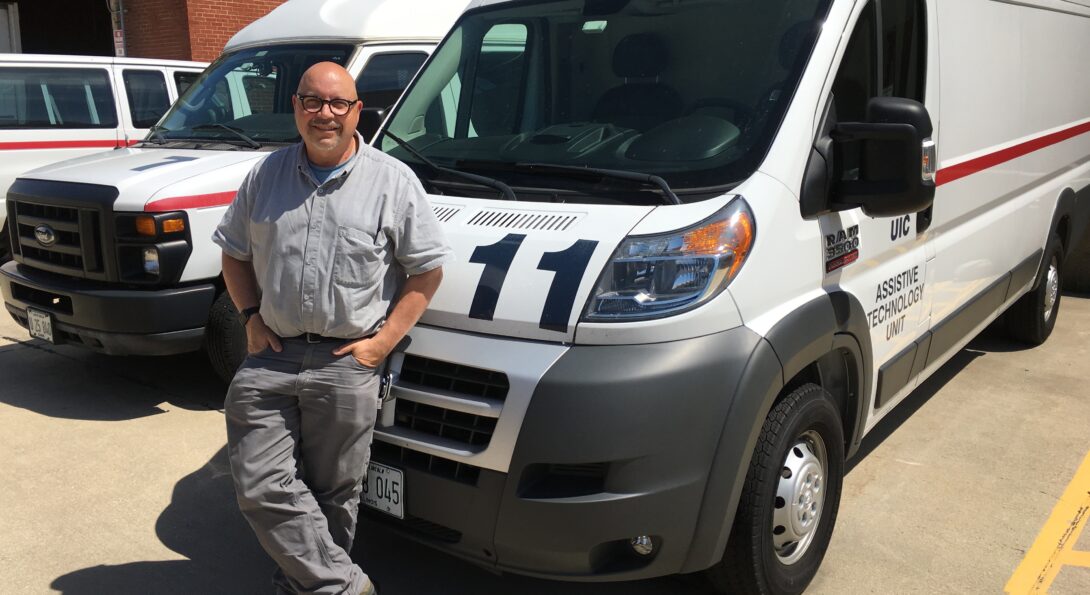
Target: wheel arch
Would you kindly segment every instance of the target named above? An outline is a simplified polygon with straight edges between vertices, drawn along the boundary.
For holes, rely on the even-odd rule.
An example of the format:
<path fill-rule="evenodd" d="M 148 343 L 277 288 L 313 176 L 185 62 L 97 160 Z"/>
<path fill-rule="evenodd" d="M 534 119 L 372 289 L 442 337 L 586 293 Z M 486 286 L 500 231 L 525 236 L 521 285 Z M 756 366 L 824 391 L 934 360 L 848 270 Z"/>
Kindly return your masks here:
<path fill-rule="evenodd" d="M 833 394 L 843 414 L 846 458 L 858 450 L 862 433 L 865 404 L 870 401 L 871 350 L 865 313 L 860 302 L 848 293 L 837 291 L 819 296 L 791 312 L 771 329 L 753 352 L 738 383 L 709 474 L 695 534 L 682 573 L 707 569 L 719 561 L 724 554 L 757 438 L 765 419 L 775 404 L 794 388 L 807 382 L 815 382 Z"/>

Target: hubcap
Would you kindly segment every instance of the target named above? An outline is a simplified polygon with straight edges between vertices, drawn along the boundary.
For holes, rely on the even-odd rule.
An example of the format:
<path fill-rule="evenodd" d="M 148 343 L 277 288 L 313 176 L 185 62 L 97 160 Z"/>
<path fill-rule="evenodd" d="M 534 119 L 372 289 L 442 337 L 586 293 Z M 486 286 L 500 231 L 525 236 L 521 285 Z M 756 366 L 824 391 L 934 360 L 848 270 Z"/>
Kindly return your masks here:
<path fill-rule="evenodd" d="M 788 451 L 786 458 L 781 467 L 775 500 L 773 504 L 772 535 L 775 552 L 780 561 L 786 565 L 794 564 L 805 554 L 816 532 L 822 512 L 825 498 L 827 458 L 825 446 L 821 438 L 816 432 L 808 431 L 798 437 L 795 443 Z"/>
<path fill-rule="evenodd" d="M 1054 257 L 1050 263 L 1045 281 L 1044 310 L 1044 319 L 1046 323 L 1052 318 L 1054 307 L 1059 295 L 1060 289 L 1060 276 L 1057 262 Z"/>

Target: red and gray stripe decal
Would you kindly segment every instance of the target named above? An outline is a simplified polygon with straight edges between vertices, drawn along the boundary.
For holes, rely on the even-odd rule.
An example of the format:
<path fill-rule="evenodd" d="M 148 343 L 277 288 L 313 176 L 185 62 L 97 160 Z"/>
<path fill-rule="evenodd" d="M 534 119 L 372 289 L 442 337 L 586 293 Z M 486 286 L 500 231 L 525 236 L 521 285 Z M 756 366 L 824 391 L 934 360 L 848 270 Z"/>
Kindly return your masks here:
<path fill-rule="evenodd" d="M 31 150 L 54 149 L 87 148 L 111 148 L 132 146 L 142 141 L 142 139 L 120 141 L 113 139 L 104 139 L 100 140 L 68 140 L 46 141 L 32 141 L 0 142 L 0 151 L 11 150 Z"/>
<path fill-rule="evenodd" d="M 936 185 L 939 186 L 968 176 L 1070 139 L 1090 131 L 1090 121 L 1055 132 L 985 155 L 954 165 L 940 169 L 936 174 Z"/>

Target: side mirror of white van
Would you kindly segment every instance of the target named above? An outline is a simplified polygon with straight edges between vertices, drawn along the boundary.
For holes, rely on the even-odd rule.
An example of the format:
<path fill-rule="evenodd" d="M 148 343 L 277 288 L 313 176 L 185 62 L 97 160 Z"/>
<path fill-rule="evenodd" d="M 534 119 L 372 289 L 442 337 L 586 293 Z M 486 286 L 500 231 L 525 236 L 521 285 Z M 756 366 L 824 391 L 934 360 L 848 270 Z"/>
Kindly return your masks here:
<path fill-rule="evenodd" d="M 378 107 L 364 107 L 361 111 L 357 127 L 357 129 L 363 137 L 365 142 L 370 143 L 372 139 L 377 132 L 385 118 L 386 114 L 386 108 Z"/>
<path fill-rule="evenodd" d="M 867 102 L 866 122 L 836 123 L 832 111 L 826 118 L 825 130 L 815 144 L 802 189 L 802 208 L 804 217 L 810 218 L 829 212 L 861 207 L 866 215 L 873 217 L 890 217 L 920 212 L 930 208 L 934 197 L 934 148 L 931 119 L 925 107 L 915 100 L 893 97 L 876 97 Z"/>

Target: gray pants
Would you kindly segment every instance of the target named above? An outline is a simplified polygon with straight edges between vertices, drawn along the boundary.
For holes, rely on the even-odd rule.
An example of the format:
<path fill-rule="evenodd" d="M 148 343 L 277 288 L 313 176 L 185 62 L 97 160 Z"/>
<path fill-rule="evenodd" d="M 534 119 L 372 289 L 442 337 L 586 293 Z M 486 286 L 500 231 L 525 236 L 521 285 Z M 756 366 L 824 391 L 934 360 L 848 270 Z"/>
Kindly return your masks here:
<path fill-rule="evenodd" d="M 379 380 L 376 370 L 363 367 L 351 355 L 339 357 L 331 353 L 340 343 L 326 342 L 311 345 L 299 340 L 286 340 L 280 353 L 268 350 L 249 356 L 234 377 L 225 402 L 229 455 L 239 506 L 263 547 L 279 566 L 273 581 L 280 593 L 358 594 L 366 583 L 366 575 L 349 557 L 354 537 L 362 481 L 365 476 L 377 412 Z"/>

